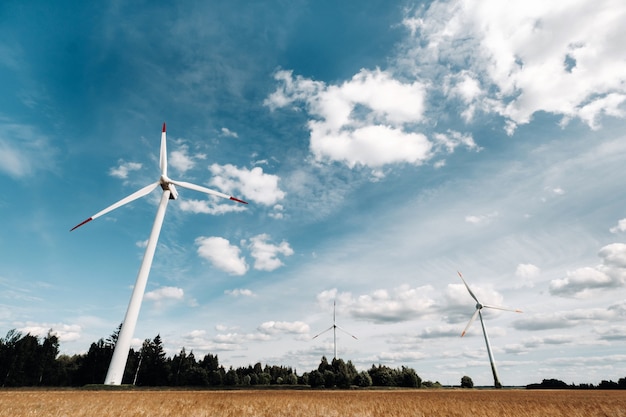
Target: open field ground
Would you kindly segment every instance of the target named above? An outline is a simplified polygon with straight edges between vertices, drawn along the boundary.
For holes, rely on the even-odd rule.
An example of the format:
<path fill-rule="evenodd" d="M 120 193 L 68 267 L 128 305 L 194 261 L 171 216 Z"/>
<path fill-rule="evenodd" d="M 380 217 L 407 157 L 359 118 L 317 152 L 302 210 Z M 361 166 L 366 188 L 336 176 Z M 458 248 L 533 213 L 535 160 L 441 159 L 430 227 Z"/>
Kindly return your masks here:
<path fill-rule="evenodd" d="M 515 390 L 450 390 L 416 390 L 318 391 L 153 391 L 137 390 L 129 391 L 41 390 L 12 390 L 0 391 L 0 416 L 14 417 L 31 416 L 62 417 L 93 416 L 103 417 L 122 416 L 128 417 L 141 416 L 161 417 L 176 416 L 231 416 L 284 417 L 301 416 L 305 417 L 382 416 L 458 416 L 507 417 L 528 416 L 539 417 L 556 416 L 581 417 L 604 416 L 626 416 L 626 391 L 543 391 Z"/>

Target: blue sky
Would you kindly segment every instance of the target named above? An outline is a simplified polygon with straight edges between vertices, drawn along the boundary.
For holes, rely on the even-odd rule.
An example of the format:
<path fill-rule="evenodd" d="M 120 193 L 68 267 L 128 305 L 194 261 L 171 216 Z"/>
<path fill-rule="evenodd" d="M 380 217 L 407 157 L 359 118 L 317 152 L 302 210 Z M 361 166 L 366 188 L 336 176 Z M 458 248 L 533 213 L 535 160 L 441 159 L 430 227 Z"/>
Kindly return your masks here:
<path fill-rule="evenodd" d="M 64 354 L 85 352 L 91 343 L 109 335 L 122 321 L 156 210 L 158 191 L 70 232 L 73 225 L 157 179 L 161 123 L 167 122 L 170 177 L 213 188 L 251 203 L 246 207 L 184 189 L 169 206 L 135 334 L 135 347 L 160 333 L 170 355 L 184 347 L 199 356 L 213 352 L 226 367 L 262 363 L 289 365 L 301 372 L 316 368 L 322 355 L 333 357 L 332 334 L 311 338 L 332 324 L 332 303 L 337 302 L 337 322 L 359 340 L 338 333 L 338 355 L 364 370 L 374 364 L 413 366 L 422 378 L 455 385 L 467 374 L 479 385 L 492 383 L 484 342 L 477 323 L 463 339 L 459 337 L 475 307 L 457 275 L 460 270 L 482 302 L 522 309 L 522 314 L 488 311 L 484 316 L 503 384 L 526 384 L 550 377 L 577 383 L 623 378 L 626 362 L 626 196 L 622 188 L 626 158 L 626 54 L 621 44 L 626 34 L 626 6 L 614 1 L 516 2 L 458 0 L 427 2 L 384 1 L 198 2 L 93 5 L 85 2 L 3 2 L 0 8 L 0 171 L 4 189 L 0 202 L 4 228 L 0 234 L 0 332 L 58 333 Z"/>

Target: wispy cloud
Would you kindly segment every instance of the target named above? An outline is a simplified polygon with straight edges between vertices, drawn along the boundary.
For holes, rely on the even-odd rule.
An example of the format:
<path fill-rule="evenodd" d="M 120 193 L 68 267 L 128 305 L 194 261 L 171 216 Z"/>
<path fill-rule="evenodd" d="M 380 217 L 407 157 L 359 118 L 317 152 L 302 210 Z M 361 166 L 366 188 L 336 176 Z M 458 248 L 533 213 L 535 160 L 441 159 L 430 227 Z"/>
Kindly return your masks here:
<path fill-rule="evenodd" d="M 127 162 L 120 160 L 118 166 L 110 168 L 109 173 L 111 176 L 122 179 L 128 179 L 128 174 L 132 171 L 137 171 L 142 168 L 142 164 L 135 162 Z"/>
<path fill-rule="evenodd" d="M 19 178 L 31 176 L 40 171 L 47 171 L 55 169 L 55 160 L 57 153 L 54 147 L 51 146 L 50 139 L 44 135 L 38 132 L 36 128 L 28 125 L 4 122 L 0 122 L 0 172 L 15 178 Z"/>
<path fill-rule="evenodd" d="M 238 289 L 229 290 L 225 290 L 224 293 L 231 296 L 236 297 L 242 296 L 247 297 L 255 297 L 256 295 L 251 290 L 247 289 L 243 289 L 236 288 Z"/>
<path fill-rule="evenodd" d="M 307 334 L 310 330 L 309 325 L 303 322 L 299 321 L 292 322 L 278 321 L 269 321 L 261 324 L 258 329 L 261 333 L 272 334 L 282 333 L 301 334 Z"/>

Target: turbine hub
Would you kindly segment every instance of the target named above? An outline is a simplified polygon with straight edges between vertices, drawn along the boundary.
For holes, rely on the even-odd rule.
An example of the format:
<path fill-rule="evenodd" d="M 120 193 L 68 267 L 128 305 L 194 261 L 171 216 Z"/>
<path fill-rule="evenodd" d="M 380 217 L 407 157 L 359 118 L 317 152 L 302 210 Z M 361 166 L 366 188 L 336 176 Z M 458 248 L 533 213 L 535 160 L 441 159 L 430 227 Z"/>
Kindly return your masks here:
<path fill-rule="evenodd" d="M 177 199 L 178 195 L 178 193 L 174 185 L 169 182 L 169 178 L 165 176 L 161 176 L 160 183 L 161 188 L 165 191 L 165 190 L 169 190 L 170 191 L 170 195 L 169 199 L 173 200 Z"/>
<path fill-rule="evenodd" d="M 479 310 L 481 310 L 483 307 L 483 305 L 479 303 L 476 304 L 476 309 Z"/>

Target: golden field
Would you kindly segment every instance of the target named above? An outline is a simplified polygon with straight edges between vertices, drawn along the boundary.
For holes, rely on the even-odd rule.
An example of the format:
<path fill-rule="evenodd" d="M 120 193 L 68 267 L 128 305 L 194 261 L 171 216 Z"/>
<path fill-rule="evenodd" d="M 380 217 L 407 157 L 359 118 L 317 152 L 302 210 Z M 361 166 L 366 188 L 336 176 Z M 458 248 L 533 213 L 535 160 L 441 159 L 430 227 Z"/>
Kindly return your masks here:
<path fill-rule="evenodd" d="M 240 391 L 159 391 L 137 390 L 124 391 L 48 390 L 0 390 L 0 416 L 20 417 L 25 416 L 68 417 L 87 416 L 91 417 L 134 416 L 167 417 L 172 416 L 207 417 L 240 417 L 247 416 L 264 417 L 301 416 L 305 417 L 360 416 L 429 416 L 480 416 L 484 417 L 517 416 L 539 417 L 556 416 L 581 417 L 604 416 L 626 416 L 626 391 L 467 390 L 455 389 L 423 390 L 303 391 L 248 390 Z"/>

